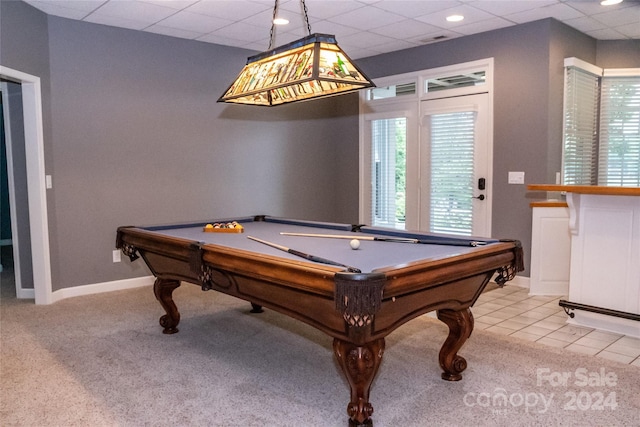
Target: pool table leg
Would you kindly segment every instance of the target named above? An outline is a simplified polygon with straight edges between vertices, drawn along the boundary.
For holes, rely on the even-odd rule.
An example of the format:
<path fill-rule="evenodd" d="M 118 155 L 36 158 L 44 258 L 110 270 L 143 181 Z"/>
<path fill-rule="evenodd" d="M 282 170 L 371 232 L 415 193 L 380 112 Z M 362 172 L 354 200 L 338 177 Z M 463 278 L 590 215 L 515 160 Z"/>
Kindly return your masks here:
<path fill-rule="evenodd" d="M 370 417 L 373 412 L 373 408 L 369 401 L 370 387 L 380 365 L 385 345 L 384 337 L 360 346 L 334 338 L 333 345 L 334 353 L 350 385 L 351 393 L 351 400 L 347 408 L 349 418 L 349 427 L 362 426 L 372 426 L 373 422 Z"/>
<path fill-rule="evenodd" d="M 154 293 L 156 298 L 164 309 L 166 314 L 160 317 L 159 322 L 163 328 L 163 334 L 173 334 L 178 332 L 177 326 L 180 320 L 180 315 L 172 298 L 172 292 L 180 286 L 180 281 L 171 279 L 165 279 L 157 278 L 154 284 Z"/>
<path fill-rule="evenodd" d="M 467 363 L 465 359 L 457 354 L 458 350 L 462 347 L 471 334 L 474 324 L 474 320 L 471 312 L 469 308 L 457 311 L 455 310 L 445 309 L 437 311 L 437 317 L 449 327 L 449 334 L 442 347 L 439 354 L 439 362 L 441 367 L 444 371 L 441 376 L 444 380 L 453 381 L 459 381 L 462 377 L 461 373 L 467 368 Z"/>
<path fill-rule="evenodd" d="M 252 302 L 250 303 L 253 308 L 249 311 L 252 313 L 261 313 L 264 311 L 261 305 L 256 304 Z"/>

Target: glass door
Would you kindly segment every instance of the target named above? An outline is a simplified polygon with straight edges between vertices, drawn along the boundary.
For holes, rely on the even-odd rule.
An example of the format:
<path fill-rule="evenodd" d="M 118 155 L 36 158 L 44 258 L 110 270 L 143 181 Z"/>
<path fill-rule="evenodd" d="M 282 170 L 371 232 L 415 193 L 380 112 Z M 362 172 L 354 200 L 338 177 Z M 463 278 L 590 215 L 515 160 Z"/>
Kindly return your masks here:
<path fill-rule="evenodd" d="M 421 101 L 420 183 L 420 230 L 439 233 L 463 235 L 489 236 L 491 232 L 491 213 L 490 150 L 488 126 L 488 93 Z"/>
<path fill-rule="evenodd" d="M 417 103 L 390 103 L 376 106 L 375 110 L 364 116 L 363 126 L 366 143 L 361 156 L 361 167 L 363 179 L 367 184 L 364 188 L 368 191 L 361 192 L 361 212 L 366 212 L 366 217 L 362 218 L 363 223 L 375 226 L 403 229 L 417 229 L 417 214 L 419 205 L 416 197 L 418 185 L 418 142 Z"/>

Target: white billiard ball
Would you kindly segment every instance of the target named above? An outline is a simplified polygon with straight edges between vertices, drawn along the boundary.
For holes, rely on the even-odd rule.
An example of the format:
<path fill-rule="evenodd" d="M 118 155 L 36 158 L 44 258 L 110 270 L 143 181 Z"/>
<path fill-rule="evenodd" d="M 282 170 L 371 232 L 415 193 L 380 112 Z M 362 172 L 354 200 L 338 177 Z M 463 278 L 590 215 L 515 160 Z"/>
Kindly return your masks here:
<path fill-rule="evenodd" d="M 356 239 L 354 239 L 350 241 L 350 245 L 353 250 L 354 250 L 358 249 L 360 245 L 360 241 Z"/>

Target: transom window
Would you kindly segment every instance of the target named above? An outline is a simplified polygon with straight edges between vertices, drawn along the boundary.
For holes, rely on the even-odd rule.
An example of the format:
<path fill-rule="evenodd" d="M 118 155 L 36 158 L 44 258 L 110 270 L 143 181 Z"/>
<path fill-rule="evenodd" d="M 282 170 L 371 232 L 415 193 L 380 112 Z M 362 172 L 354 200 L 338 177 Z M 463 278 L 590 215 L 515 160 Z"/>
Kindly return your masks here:
<path fill-rule="evenodd" d="M 428 79 L 425 88 L 427 92 L 433 92 L 471 86 L 485 85 L 486 73 L 484 70 L 474 72 L 470 72 L 462 74 L 449 75 L 447 76 Z"/>
<path fill-rule="evenodd" d="M 393 85 L 385 87 L 379 87 L 370 89 L 369 94 L 369 100 L 376 100 L 392 98 L 408 95 L 416 95 L 416 84 L 417 83 L 413 82 L 408 83 Z"/>

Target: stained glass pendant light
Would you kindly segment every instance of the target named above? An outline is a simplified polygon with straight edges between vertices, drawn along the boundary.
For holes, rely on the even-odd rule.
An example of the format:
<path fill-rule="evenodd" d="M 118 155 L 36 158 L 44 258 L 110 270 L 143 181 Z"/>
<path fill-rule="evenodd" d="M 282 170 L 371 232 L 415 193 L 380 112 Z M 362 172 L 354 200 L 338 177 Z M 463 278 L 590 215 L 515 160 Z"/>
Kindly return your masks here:
<path fill-rule="evenodd" d="M 337 44 L 335 36 L 326 34 L 311 33 L 305 2 L 301 0 L 304 17 L 307 26 L 308 36 L 279 47 L 272 48 L 275 31 L 272 25 L 270 45 L 267 51 L 248 58 L 247 63 L 235 80 L 218 100 L 218 102 L 271 106 L 352 92 L 369 87 L 375 87 L 374 83 L 359 69 Z M 279 0 L 275 0 L 274 19 L 276 18 Z"/>

